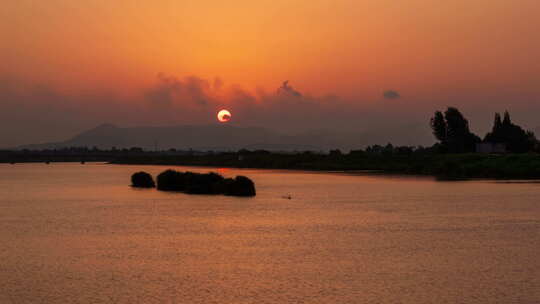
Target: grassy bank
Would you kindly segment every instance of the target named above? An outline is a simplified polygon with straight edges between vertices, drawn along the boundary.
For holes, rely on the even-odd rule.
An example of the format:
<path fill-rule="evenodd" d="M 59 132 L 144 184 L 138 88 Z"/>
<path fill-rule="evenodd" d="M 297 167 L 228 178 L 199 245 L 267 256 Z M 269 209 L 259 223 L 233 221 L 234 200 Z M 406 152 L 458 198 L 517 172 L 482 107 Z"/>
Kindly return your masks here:
<path fill-rule="evenodd" d="M 380 154 L 358 153 L 331 155 L 326 155 L 310 153 L 294 154 L 284 154 L 264 152 L 247 152 L 245 153 L 224 153 L 208 155 L 147 156 L 143 155 L 116 158 L 112 163 L 121 164 L 143 164 L 228 167 L 245 168 L 261 168 L 284 169 L 344 171 L 357 170 L 375 170 L 390 173 L 430 175 L 445 179 L 484 178 L 507 179 L 540 179 L 540 154 L 510 154 L 500 155 L 478 154 L 410 154 L 406 155 L 396 154 Z"/>

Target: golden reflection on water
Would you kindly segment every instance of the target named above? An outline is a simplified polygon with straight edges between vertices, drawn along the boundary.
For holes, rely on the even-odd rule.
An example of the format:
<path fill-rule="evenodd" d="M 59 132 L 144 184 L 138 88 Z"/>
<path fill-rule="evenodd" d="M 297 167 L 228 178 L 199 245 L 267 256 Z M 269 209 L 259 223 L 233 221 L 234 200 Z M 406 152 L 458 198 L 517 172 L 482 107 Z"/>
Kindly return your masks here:
<path fill-rule="evenodd" d="M 238 198 L 219 196 L 197 196 L 128 188 L 130 174 L 143 169 L 155 175 L 168 167 L 153 166 L 121 166 L 98 164 L 19 164 L 0 166 L 0 303 L 540 303 L 540 183 L 499 183 L 487 181 L 461 182 L 437 182 L 429 178 L 393 177 L 262 170 L 216 169 L 225 176 L 246 175 L 255 180 L 258 194 L 255 198 Z M 205 172 L 207 168 L 189 168 L 194 171 Z"/>

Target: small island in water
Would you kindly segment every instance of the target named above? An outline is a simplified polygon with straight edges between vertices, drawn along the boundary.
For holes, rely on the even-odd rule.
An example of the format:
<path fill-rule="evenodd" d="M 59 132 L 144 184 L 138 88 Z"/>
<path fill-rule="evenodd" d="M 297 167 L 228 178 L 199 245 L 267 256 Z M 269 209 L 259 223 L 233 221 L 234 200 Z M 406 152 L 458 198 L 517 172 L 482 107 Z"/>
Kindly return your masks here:
<path fill-rule="evenodd" d="M 211 194 L 215 195 L 220 194 L 231 196 L 251 197 L 256 195 L 255 185 L 253 181 L 247 177 L 243 176 L 237 176 L 234 178 L 225 178 L 219 174 L 213 172 L 207 173 L 181 172 L 169 169 L 157 175 L 157 189 L 161 191 L 173 191 L 182 192 L 190 194 Z M 131 178 L 133 187 L 142 188 L 152 188 L 156 187 L 153 177 L 149 173 L 143 172 L 138 172 L 133 174 Z"/>

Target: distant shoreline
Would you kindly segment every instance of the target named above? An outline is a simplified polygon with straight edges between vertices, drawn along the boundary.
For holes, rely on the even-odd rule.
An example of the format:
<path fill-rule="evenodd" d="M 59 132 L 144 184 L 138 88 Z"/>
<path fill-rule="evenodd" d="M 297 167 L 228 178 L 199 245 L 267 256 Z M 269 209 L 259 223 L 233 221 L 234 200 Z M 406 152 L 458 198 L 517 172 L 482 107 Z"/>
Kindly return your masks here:
<path fill-rule="evenodd" d="M 236 152 L 206 153 L 181 153 L 171 154 L 160 152 L 135 151 L 122 153 L 107 151 L 76 153 L 46 152 L 38 151 L 0 151 L 0 163 L 35 163 L 78 162 L 82 163 L 99 162 L 115 164 L 144 165 L 163 165 L 257 169 L 300 170 L 315 172 L 390 174 L 428 176 L 432 176 L 442 180 L 487 179 L 504 179 L 508 180 L 525 179 L 540 179 L 540 154 L 536 153 L 512 154 L 482 154 L 478 153 L 458 154 L 416 153 L 381 153 L 353 152 L 347 154 L 337 153 L 324 154 L 311 152 L 295 153 L 279 153 L 264 151 L 251 151 L 244 150 Z"/>
<path fill-rule="evenodd" d="M 238 153 L 226 153 L 215 155 L 188 156 L 176 157 L 131 157 L 116 159 L 110 163 L 115 164 L 146 165 L 168 165 L 206 167 L 217 167 L 247 169 L 263 169 L 296 170 L 316 172 L 343 173 L 363 173 L 387 175 L 392 174 L 426 176 L 432 176 L 442 180 L 489 179 L 510 180 L 525 179 L 529 180 L 540 179 L 540 154 L 506 154 L 502 155 L 480 154 L 446 154 L 412 155 L 407 156 L 397 155 L 324 155 L 306 153 L 296 154 L 279 154 L 275 153 L 259 154 L 255 153 L 238 156 Z"/>

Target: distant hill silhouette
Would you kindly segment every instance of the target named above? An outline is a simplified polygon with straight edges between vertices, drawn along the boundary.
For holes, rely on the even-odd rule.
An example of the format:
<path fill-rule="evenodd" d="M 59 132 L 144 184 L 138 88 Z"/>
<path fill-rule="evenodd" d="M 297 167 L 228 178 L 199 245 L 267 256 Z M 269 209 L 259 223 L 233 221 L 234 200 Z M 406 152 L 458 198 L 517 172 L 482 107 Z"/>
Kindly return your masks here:
<path fill-rule="evenodd" d="M 20 146 L 18 149 L 28 149 L 32 150 L 43 149 L 51 149 L 69 147 L 96 147 L 102 149 L 140 147 L 146 150 L 163 149 L 169 149 L 173 148 L 181 150 L 236 150 L 244 148 L 278 150 L 286 151 L 291 150 L 323 150 L 325 145 L 318 145 L 304 144 L 303 142 L 314 142 L 313 138 L 286 136 L 262 128 L 250 127 L 244 128 L 225 125 L 183 126 L 161 127 L 135 127 L 123 128 L 110 124 L 104 124 L 80 134 L 68 140 L 60 142 Z"/>
<path fill-rule="evenodd" d="M 81 133 L 66 141 L 50 143 L 19 146 L 17 149 L 28 149 L 32 150 L 51 149 L 70 147 L 95 147 L 102 149 L 139 147 L 148 150 L 158 149 L 162 150 L 171 149 L 186 150 L 190 149 L 206 151 L 210 150 L 219 151 L 246 149 L 253 150 L 262 149 L 272 151 L 324 151 L 336 148 L 346 150 L 360 148 L 373 143 L 384 144 L 391 142 L 399 142 L 395 137 L 402 138 L 402 144 L 420 144 L 417 136 L 412 136 L 409 132 L 418 134 L 415 129 L 427 129 L 423 126 L 378 131 L 378 133 L 341 133 L 323 130 L 310 131 L 297 135 L 285 135 L 266 129 L 258 127 L 240 127 L 228 125 L 193 125 L 158 127 L 119 127 L 112 124 L 103 124 L 95 128 Z M 429 132 L 426 136 L 430 136 Z"/>

